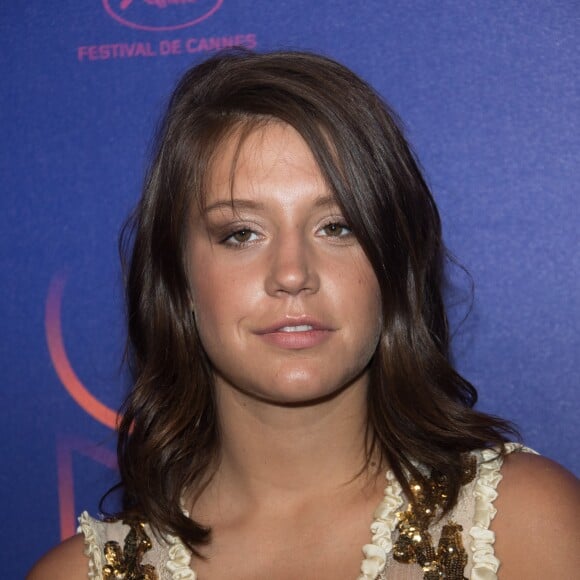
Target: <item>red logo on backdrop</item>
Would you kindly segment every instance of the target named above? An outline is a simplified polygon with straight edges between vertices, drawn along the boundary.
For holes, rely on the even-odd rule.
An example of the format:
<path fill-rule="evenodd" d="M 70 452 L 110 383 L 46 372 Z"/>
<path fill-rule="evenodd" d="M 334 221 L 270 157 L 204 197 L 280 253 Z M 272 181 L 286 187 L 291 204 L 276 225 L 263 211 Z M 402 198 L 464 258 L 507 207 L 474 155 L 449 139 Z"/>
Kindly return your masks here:
<path fill-rule="evenodd" d="M 64 275 L 56 275 L 51 282 L 46 303 L 45 318 L 45 324 L 47 343 L 51 359 L 57 374 L 63 385 L 78 405 L 99 422 L 112 429 L 116 429 L 118 416 L 116 412 L 105 405 L 90 392 L 81 381 L 74 370 L 68 357 L 64 344 L 61 319 L 61 309 L 65 280 Z"/>
<path fill-rule="evenodd" d="M 62 329 L 61 310 L 65 279 L 62 274 L 57 274 L 51 282 L 46 303 L 45 318 L 46 337 L 49 351 L 55 370 L 63 385 L 78 405 L 99 422 L 112 429 L 116 429 L 117 413 L 98 400 L 83 384 L 73 369 L 65 348 Z M 116 457 L 114 452 L 105 448 L 101 445 L 78 437 L 64 436 L 60 435 L 57 444 L 57 465 L 59 510 L 61 534 L 61 540 L 71 537 L 75 532 L 75 512 L 74 459 L 76 455 L 81 455 L 111 470 L 116 469 Z"/>
<path fill-rule="evenodd" d="M 258 41 L 255 33 L 243 33 L 221 32 L 211 36 L 192 36 L 188 38 L 134 39 L 110 43 L 80 45 L 76 48 L 78 62 L 112 61 L 122 59 L 161 57 L 170 57 L 182 55 L 200 54 L 238 47 L 244 47 L 251 50 L 256 48 Z M 101 0 L 103 8 L 112 19 L 124 26 L 139 30 L 156 32 L 165 31 L 176 31 L 196 25 L 208 19 L 222 7 L 224 0 Z"/>
<path fill-rule="evenodd" d="M 212 16 L 223 5 L 223 0 L 102 0 L 106 12 L 114 19 L 123 25 L 136 29 L 152 31 L 167 31 L 183 29 L 197 24 Z"/>

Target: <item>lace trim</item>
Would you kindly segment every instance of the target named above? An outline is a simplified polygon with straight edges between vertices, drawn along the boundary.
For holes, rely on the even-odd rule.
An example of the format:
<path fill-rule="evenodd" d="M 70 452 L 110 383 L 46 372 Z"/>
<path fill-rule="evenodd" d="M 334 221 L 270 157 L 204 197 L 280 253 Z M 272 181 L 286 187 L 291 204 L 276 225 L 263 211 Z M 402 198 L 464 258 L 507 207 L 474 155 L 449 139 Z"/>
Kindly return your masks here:
<path fill-rule="evenodd" d="M 179 537 L 167 534 L 165 538 L 169 546 L 168 554 L 169 558 L 166 563 L 165 567 L 171 574 L 172 580 L 197 580 L 197 575 L 190 566 L 191 562 L 191 552 L 184 546 Z M 183 514 L 189 518 L 189 511 L 182 509 Z M 181 503 L 183 504 L 183 499 Z"/>
<path fill-rule="evenodd" d="M 469 532 L 473 541 L 471 545 L 473 564 L 470 580 L 497 580 L 497 572 L 500 563 L 494 552 L 495 533 L 488 529 L 498 510 L 492 505 L 498 495 L 496 489 L 502 478 L 500 471 L 503 461 L 496 449 L 485 449 L 480 452 L 481 459 L 478 476 L 474 492 L 475 501 L 473 525 Z M 371 543 L 363 546 L 364 559 L 361 564 L 361 573 L 356 580 L 375 580 L 384 571 L 388 554 L 393 550 L 393 535 L 398 523 L 397 514 L 404 502 L 401 487 L 391 470 L 386 473 L 387 485 L 384 491 L 384 497 L 374 513 L 374 520 L 370 527 L 372 535 Z M 172 580 L 197 580 L 197 576 L 190 566 L 192 555 L 177 536 L 167 535 L 165 538 L 169 546 L 166 568 L 171 574 Z M 85 554 L 89 559 L 88 580 L 100 580 L 100 571 L 102 567 L 101 555 L 91 517 L 85 510 L 78 519 L 79 525 L 77 532 L 83 532 L 85 539 Z M 505 447 L 507 454 L 517 451 L 532 453 L 536 452 L 519 444 L 507 443 Z"/>
<path fill-rule="evenodd" d="M 79 525 L 76 532 L 84 534 L 85 548 L 84 553 L 89 559 L 88 580 L 100 580 L 101 578 L 102 562 L 101 555 L 95 531 L 92 523 L 92 519 L 86 511 L 83 511 L 78 519 Z"/>
<path fill-rule="evenodd" d="M 179 538 L 175 536 L 167 535 L 165 538 L 170 547 L 168 551 L 169 558 L 166 563 L 166 568 L 171 574 L 172 580 L 197 580 L 197 574 L 190 568 L 191 554 L 188 549 L 184 546 Z"/>
<path fill-rule="evenodd" d="M 503 476 L 500 471 L 503 461 L 503 457 L 498 455 L 497 449 L 486 449 L 481 451 L 481 459 L 479 476 L 474 490 L 475 502 L 473 525 L 469 532 L 473 540 L 471 545 L 473 564 L 471 575 L 471 580 L 497 580 L 497 573 L 500 563 L 494 552 L 495 533 L 489 527 L 497 512 L 494 502 L 498 496 L 497 487 Z M 505 443 L 506 454 L 519 451 L 537 454 L 533 450 L 516 443 Z"/>
<path fill-rule="evenodd" d="M 375 580 L 385 567 L 387 556 L 393 549 L 392 537 L 398 521 L 397 513 L 403 504 L 402 489 L 391 470 L 386 475 L 388 484 L 384 491 L 384 497 L 374 513 L 375 519 L 371 525 L 372 543 L 363 546 L 364 559 L 361 564 L 361 573 L 356 580 Z"/>

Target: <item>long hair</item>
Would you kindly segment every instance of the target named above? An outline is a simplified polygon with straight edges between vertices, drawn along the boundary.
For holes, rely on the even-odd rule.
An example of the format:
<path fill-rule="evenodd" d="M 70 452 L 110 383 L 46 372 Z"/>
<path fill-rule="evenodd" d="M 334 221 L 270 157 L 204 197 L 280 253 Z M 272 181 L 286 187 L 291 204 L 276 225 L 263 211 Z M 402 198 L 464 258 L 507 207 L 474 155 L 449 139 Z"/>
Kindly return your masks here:
<path fill-rule="evenodd" d="M 158 532 L 178 535 L 193 551 L 210 538 L 210 530 L 182 514 L 180 499 L 184 489 L 200 491 L 211 477 L 220 446 L 211 367 L 194 324 L 185 261 L 188 217 L 192 203 L 203 203 L 208 170 L 220 144 L 238 128 L 248 130 L 271 119 L 292 125 L 309 146 L 349 225 L 374 269 L 382 294 L 383 327 L 380 342 L 370 364 L 367 428 L 367 460 L 379 451 L 408 493 L 410 477 L 422 479 L 414 461 L 445 477 L 449 484 L 447 510 L 455 504 L 461 484 L 464 452 L 496 444 L 501 449 L 507 434 L 515 434 L 509 423 L 473 410 L 477 397 L 474 387 L 454 370 L 450 362 L 448 325 L 442 294 L 445 258 L 438 211 L 396 116 L 371 87 L 345 67 L 328 58 L 301 52 L 250 53 L 230 50 L 189 69 L 175 89 L 157 137 L 157 145 L 140 201 L 121 242 L 131 252 L 126 285 L 129 360 L 135 382 L 124 404 L 119 429 L 118 456 L 125 513 L 137 509 Z"/>

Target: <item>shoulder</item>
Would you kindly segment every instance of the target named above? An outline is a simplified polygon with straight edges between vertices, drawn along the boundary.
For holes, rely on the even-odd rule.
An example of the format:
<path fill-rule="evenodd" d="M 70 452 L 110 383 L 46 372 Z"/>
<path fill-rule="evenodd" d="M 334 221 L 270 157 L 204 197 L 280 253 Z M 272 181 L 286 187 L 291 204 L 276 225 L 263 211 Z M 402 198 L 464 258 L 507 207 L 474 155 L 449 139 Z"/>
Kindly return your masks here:
<path fill-rule="evenodd" d="M 87 557 L 84 553 L 84 537 L 80 534 L 70 538 L 54 548 L 38 561 L 26 577 L 27 580 L 86 580 L 88 576 L 88 572 L 89 566 Z"/>
<path fill-rule="evenodd" d="M 531 580 L 551 577 L 573 577 L 580 567 L 580 483 L 574 475 L 552 460 L 528 453 L 515 452 L 505 456 L 501 472 L 502 477 L 497 488 L 498 496 L 495 502 L 497 514 L 491 526 L 496 536 L 495 552 L 501 563 L 500 578 L 525 578 Z"/>

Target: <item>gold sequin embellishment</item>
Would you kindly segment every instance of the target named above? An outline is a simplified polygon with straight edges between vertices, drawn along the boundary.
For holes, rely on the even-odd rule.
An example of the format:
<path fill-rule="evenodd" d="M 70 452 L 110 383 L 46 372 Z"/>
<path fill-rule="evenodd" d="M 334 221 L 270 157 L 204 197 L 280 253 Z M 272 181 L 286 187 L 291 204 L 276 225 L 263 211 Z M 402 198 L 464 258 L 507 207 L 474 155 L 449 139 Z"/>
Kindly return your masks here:
<path fill-rule="evenodd" d="M 393 558 L 400 563 L 416 563 L 422 567 L 424 580 L 466 580 L 463 574 L 468 558 L 461 539 L 462 526 L 450 521 L 443 526 L 438 544 L 435 549 L 429 529 L 447 499 L 447 482 L 445 477 L 435 473 L 424 485 L 413 481 L 410 486 L 413 497 L 406 511 L 396 514 L 399 521 L 397 526 L 398 536 L 394 546 Z M 474 479 L 476 471 L 476 459 L 472 457 L 466 463 L 461 484 L 465 485 Z"/>
<path fill-rule="evenodd" d="M 103 551 L 107 564 L 102 567 L 103 580 L 158 580 L 158 575 L 153 566 L 149 564 L 143 564 L 142 560 L 146 552 L 152 548 L 152 543 L 145 530 L 145 524 L 138 520 L 123 520 L 123 523 L 129 526 L 130 530 L 125 538 L 123 550 L 117 541 L 106 541 Z"/>

